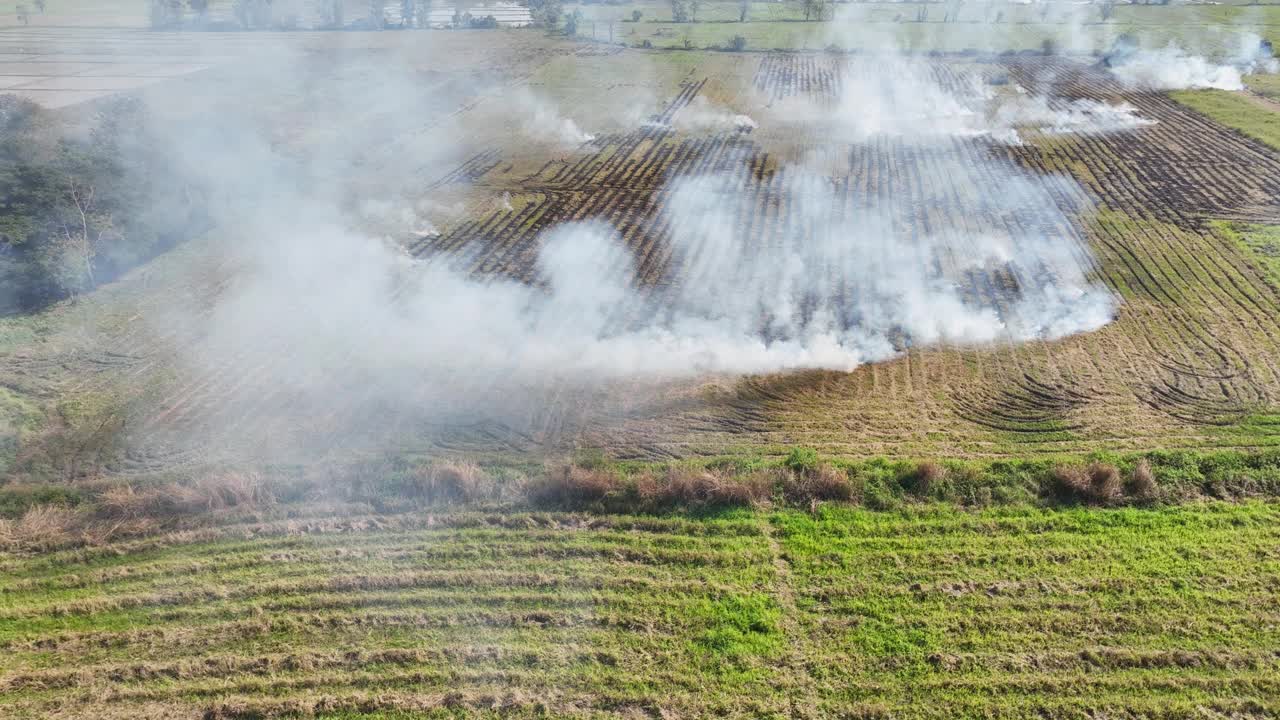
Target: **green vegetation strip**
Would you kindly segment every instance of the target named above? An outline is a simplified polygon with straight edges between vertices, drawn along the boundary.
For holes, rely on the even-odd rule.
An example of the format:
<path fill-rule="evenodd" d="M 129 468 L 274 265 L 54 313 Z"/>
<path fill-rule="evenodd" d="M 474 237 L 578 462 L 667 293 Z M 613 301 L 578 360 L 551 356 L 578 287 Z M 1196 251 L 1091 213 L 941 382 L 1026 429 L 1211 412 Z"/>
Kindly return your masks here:
<path fill-rule="evenodd" d="M 1261 101 L 1241 94 L 1220 90 L 1188 90 L 1169 93 L 1173 99 L 1221 124 L 1239 131 L 1275 149 L 1280 149 L 1280 112 Z"/>
<path fill-rule="evenodd" d="M 556 514 L 439 515 L 426 529 L 316 532 L 196 543 L 135 541 L 106 548 L 0 558 L 0 717 L 420 717 L 555 716 L 782 717 L 801 705 L 825 717 L 1175 717 L 1189 713 L 1269 715 L 1280 709 L 1280 504 L 1216 502 L 1160 508 L 965 509 L 926 503 L 887 512 L 823 504 L 810 512 L 741 510 L 681 519 Z"/>

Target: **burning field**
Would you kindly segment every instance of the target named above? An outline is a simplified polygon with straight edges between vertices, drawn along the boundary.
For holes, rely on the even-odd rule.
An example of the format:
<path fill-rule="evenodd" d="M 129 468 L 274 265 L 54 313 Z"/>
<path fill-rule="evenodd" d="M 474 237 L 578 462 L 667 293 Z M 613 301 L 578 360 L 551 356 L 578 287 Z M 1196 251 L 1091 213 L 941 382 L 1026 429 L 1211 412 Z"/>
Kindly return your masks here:
<path fill-rule="evenodd" d="M 0 203 L 0 279 L 21 278 L 12 267 L 78 282 L 47 307 L 0 320 L 0 716 L 27 718 L 809 717 L 1264 718 L 1280 714 L 1277 613 L 1280 443 L 1280 141 L 1263 77 L 1278 70 L 1269 45 L 1246 33 L 1230 58 L 1118 40 L 1091 50 L 931 54 L 881 47 L 811 52 L 632 49 L 517 30 L 212 34 L 188 47 L 181 32 L 145 36 L 184 66 L 126 100 L 49 113 L 0 97 L 0 125 L 3 156 L 30 162 L 79 147 L 49 247 L 56 261 L 18 247 L 39 233 Z M 31 98 L 78 85 L 56 73 L 155 71 L 169 60 L 54 62 L 1 31 L 52 78 L 22 82 Z M 85 27 L 59 52 L 91 58 L 111 44 Z M 120 198 L 101 178 L 122 178 L 139 219 L 103 209 Z M 146 254 L 112 255 L 139 227 L 154 236 Z M 0 285 L 0 309 L 25 300 Z"/>
<path fill-rule="evenodd" d="M 168 465 L 258 457 L 269 462 L 387 447 L 526 460 L 593 446 L 619 458 L 650 460 L 705 457 L 806 445 L 832 457 L 990 457 L 1089 452 L 1093 449 L 1254 448 L 1274 443 L 1276 287 L 1222 223 L 1272 223 L 1280 164 L 1271 148 L 1081 59 L 1031 56 L 978 59 L 891 58 L 896 80 L 886 84 L 873 57 L 818 54 L 639 56 L 651 75 L 624 85 L 633 52 L 553 55 L 533 74 L 475 95 L 465 109 L 376 150 L 369 175 L 358 201 L 339 199 L 359 220 L 340 220 L 294 186 L 329 182 L 275 163 L 288 189 L 254 187 L 237 227 L 273 240 L 229 251 L 215 244 L 199 272 L 139 297 L 122 332 L 102 339 L 89 361 L 146 382 L 148 399 L 128 410 L 129 444 L 121 468 L 143 473 Z M 596 104 L 576 103 L 596 86 L 616 89 Z"/>

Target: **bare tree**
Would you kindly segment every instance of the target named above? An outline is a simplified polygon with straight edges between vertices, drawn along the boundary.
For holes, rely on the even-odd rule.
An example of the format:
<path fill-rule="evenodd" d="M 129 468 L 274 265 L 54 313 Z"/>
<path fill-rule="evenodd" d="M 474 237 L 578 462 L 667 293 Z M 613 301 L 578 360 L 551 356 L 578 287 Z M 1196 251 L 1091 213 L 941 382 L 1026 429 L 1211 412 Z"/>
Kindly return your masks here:
<path fill-rule="evenodd" d="M 73 296 L 96 285 L 94 262 L 100 246 L 122 236 L 116 230 L 110 213 L 101 213 L 96 205 L 97 193 L 95 187 L 73 180 L 67 186 L 65 197 L 70 200 L 68 210 L 39 252 L 38 263 L 42 273 L 60 292 Z"/>

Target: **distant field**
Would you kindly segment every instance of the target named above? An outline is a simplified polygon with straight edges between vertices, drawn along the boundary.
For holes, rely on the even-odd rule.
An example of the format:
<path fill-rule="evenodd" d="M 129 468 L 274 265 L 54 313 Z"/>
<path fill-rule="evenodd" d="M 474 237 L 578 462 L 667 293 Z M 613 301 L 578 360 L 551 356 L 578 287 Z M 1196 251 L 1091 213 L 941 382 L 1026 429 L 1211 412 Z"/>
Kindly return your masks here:
<path fill-rule="evenodd" d="M 1048 39 L 1060 50 L 1075 52 L 1104 51 L 1120 33 L 1136 33 L 1148 45 L 1156 48 L 1172 41 L 1201 52 L 1235 52 L 1236 35 L 1248 29 L 1268 37 L 1280 36 L 1280 5 L 1181 5 L 1177 6 L 1117 5 L 1108 19 L 1102 17 L 1101 5 L 1086 4 L 930 3 L 837 3 L 834 21 L 805 21 L 801 3 L 751 2 L 746 23 L 740 22 L 738 2 L 704 2 L 694 23 L 673 23 L 670 3 L 643 2 L 618 5 L 593 4 L 567 5 L 567 9 L 580 11 L 586 19 L 578 34 L 590 38 L 609 41 L 609 23 L 613 23 L 613 40 L 635 47 L 647 41 L 654 47 L 682 48 L 686 41 L 695 48 L 728 47 L 735 35 L 744 37 L 748 49 L 822 49 L 832 46 L 844 49 L 875 48 L 887 45 L 915 51 L 976 51 L 1039 50 Z M 635 10 L 641 13 L 639 22 L 632 21 Z"/>
<path fill-rule="evenodd" d="M 1177 5 L 1117 4 L 1105 20 L 1100 4 L 973 2 L 833 3 L 835 18 L 826 22 L 806 21 L 800 2 L 751 2 L 745 23 L 739 22 L 740 3 L 719 0 L 701 3 L 695 23 L 674 23 L 670 2 L 653 2 L 565 4 L 566 12 L 580 11 L 584 19 L 579 36 L 637 46 L 647 41 L 656 48 L 684 48 L 686 41 L 694 48 L 729 47 L 735 35 L 744 37 L 748 49 L 769 50 L 882 47 L 887 43 L 909 50 L 977 51 L 1038 50 L 1050 39 L 1061 50 L 1080 52 L 1104 49 L 1121 33 L 1137 33 L 1151 47 L 1176 42 L 1201 52 L 1231 52 L 1239 31 L 1251 30 L 1280 41 L 1280 5 L 1240 3 Z M 34 0 L 0 2 L 0 26 L 19 27 L 15 7 L 25 4 L 31 12 L 31 26 L 144 28 L 148 22 L 145 0 L 49 0 L 44 14 L 35 12 Z M 351 21 L 368 13 L 367 1 L 346 0 L 345 18 Z M 232 17 L 230 0 L 212 0 L 210 16 L 227 20 Z M 636 10 L 641 13 L 639 22 L 631 21 Z"/>
<path fill-rule="evenodd" d="M 28 558 L 0 557 L 0 715 L 16 719 L 72 716 L 103 718 L 428 717 L 752 717 L 827 716 L 945 718 L 997 715 L 1008 718 L 1266 716 L 1280 712 L 1280 608 L 1274 588 L 1280 581 L 1280 511 L 1275 505 L 1243 504 L 1156 510 L 967 512 L 926 507 L 897 514 L 833 509 L 818 513 L 742 513 L 704 519 L 514 515 L 446 515 L 385 518 L 380 532 L 357 521 L 307 521 L 228 530 L 218 538 L 170 538 Z"/>

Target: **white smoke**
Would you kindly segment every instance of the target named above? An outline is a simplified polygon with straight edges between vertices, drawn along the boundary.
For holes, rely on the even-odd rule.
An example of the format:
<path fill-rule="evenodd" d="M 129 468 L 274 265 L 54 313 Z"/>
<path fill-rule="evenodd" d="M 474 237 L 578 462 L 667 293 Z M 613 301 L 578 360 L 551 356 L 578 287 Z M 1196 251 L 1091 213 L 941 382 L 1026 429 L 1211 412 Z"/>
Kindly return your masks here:
<path fill-rule="evenodd" d="M 1112 69 L 1113 74 L 1125 84 L 1133 88 L 1158 90 L 1199 89 L 1242 90 L 1244 86 L 1240 69 L 1235 66 L 1215 63 L 1199 55 L 1192 55 L 1173 45 L 1158 50 L 1142 51 Z"/>
<path fill-rule="evenodd" d="M 535 94 L 526 87 L 520 87 L 502 98 L 503 106 L 503 113 L 519 119 L 521 134 L 530 140 L 550 144 L 562 150 L 573 150 L 595 139 L 594 135 L 586 132 L 571 118 L 564 115 L 556 105 L 544 97 Z"/>
<path fill-rule="evenodd" d="M 1134 130 L 1154 123 L 1137 115 L 1137 109 L 1126 103 L 1113 104 L 1085 99 L 1070 101 L 1029 94 L 1017 85 L 1002 92 L 977 71 L 956 69 L 940 77 L 937 65 L 896 53 L 849 60 L 843 67 L 838 95 L 832 100 L 813 95 L 797 95 L 773 101 L 768 118 L 770 125 L 794 125 L 795 132 L 816 132 L 837 142 L 862 143 L 877 137 L 901 138 L 911 142 L 934 142 L 947 138 L 989 138 L 1000 143 L 1016 145 L 1022 143 L 1021 129 L 1053 134 L 1099 134 Z"/>
<path fill-rule="evenodd" d="M 1041 95 L 1033 96 L 1016 96 L 996 105 L 990 121 L 995 135 L 1017 139 L 1016 128 L 1032 128 L 1046 134 L 1102 134 L 1129 131 L 1152 125 L 1156 122 L 1139 116 L 1136 108 L 1127 103 L 1110 104 L 1091 99 L 1053 100 Z M 1010 137 L 1007 131 L 1014 131 Z"/>
<path fill-rule="evenodd" d="M 641 280 L 630 246 L 604 218 L 550 227 L 538 240 L 536 257 L 515 256 L 526 248 L 493 249 L 481 237 L 475 255 L 450 254 L 419 262 L 382 236 L 430 240 L 473 214 L 494 212 L 496 197 L 477 199 L 452 185 L 423 193 L 424 178 L 438 177 L 472 155 L 460 120 L 435 133 L 407 133 L 413 153 L 389 150 L 375 175 L 376 189 L 328 182 L 360 166 L 322 157 L 303 165 L 275 154 L 275 146 L 246 122 L 240 143 L 229 145 L 184 128 L 175 145 L 227 198 L 217 209 L 225 237 L 245 239 L 222 248 L 239 272 L 207 308 L 167 307 L 150 318 L 167 331 L 178 327 L 178 344 L 198 377 L 244 377 L 243 387 L 262 388 L 264 408 L 288 417 L 278 424 L 306 437 L 309 421 L 321 427 L 336 415 L 356 419 L 382 409 L 440 419 L 489 413 L 536 413 L 561 384 L 814 368 L 846 369 L 891 357 L 906 347 L 1051 339 L 1098 328 L 1111 319 L 1113 299 L 1089 277 L 1090 259 L 1069 215 L 1085 208 L 1060 208 L 1044 180 L 991 152 L 987 139 L 1014 125 L 1073 127 L 1095 123 L 1102 110 L 1046 104 L 1001 120 L 998 103 L 1011 101 L 975 75 L 949 76 L 945 86 L 925 63 L 908 63 L 908 73 L 891 78 L 892 68 L 852 73 L 837 97 L 796 103 L 797 116 L 779 117 L 780 104 L 759 115 L 762 132 L 791 131 L 831 149 L 789 161 L 779 154 L 776 180 L 764 185 L 744 159 L 688 176 L 668 178 L 655 199 L 666 233 L 656 255 L 670 259 Z M 588 137 L 551 102 L 526 89 L 492 95 L 484 103 L 522 140 L 573 150 Z M 902 154 L 894 161 L 928 163 L 887 180 L 889 185 L 919 175 L 909 203 L 896 191 L 852 190 L 835 178 L 851 177 L 850 149 Z M 732 112 L 695 102 L 672 121 L 717 132 L 741 125 Z M 424 98 L 408 87 L 388 90 L 387 106 Z M 945 208 L 955 223 L 923 221 L 921 208 Z M 405 111 L 384 116 L 411 131 L 416 113 Z M 762 204 L 787 210 L 761 225 Z M 515 266 L 518 280 L 485 272 Z M 339 107 L 328 106 L 343 127 L 350 125 Z M 527 207 L 528 197 L 511 197 L 511 207 Z M 412 161 L 419 156 L 431 159 L 427 172 Z"/>
<path fill-rule="evenodd" d="M 677 112 L 672 124 L 678 129 L 688 132 L 719 132 L 732 130 L 745 131 L 756 129 L 758 125 L 752 118 L 744 114 L 734 113 L 726 109 L 715 106 L 702 95 L 698 95 L 689 103 Z"/>
<path fill-rule="evenodd" d="M 1254 33 L 1243 33 L 1236 38 L 1233 55 L 1224 62 L 1217 62 L 1203 55 L 1190 52 L 1172 43 L 1158 50 L 1136 50 L 1117 58 L 1112 68 L 1113 74 L 1127 86 L 1137 89 L 1166 90 L 1191 89 L 1214 89 L 1236 91 L 1245 89 L 1243 79 L 1245 75 L 1280 72 L 1280 61 L 1263 51 L 1262 39 Z"/>

